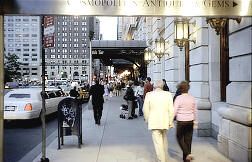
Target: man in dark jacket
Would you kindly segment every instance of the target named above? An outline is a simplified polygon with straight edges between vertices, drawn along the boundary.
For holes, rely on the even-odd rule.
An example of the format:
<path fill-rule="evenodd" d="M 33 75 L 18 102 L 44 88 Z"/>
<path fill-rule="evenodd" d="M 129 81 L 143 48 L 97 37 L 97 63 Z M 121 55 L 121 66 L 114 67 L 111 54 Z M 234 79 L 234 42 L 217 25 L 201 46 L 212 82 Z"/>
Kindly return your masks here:
<path fill-rule="evenodd" d="M 93 110 L 95 122 L 96 124 L 100 125 L 100 120 L 102 116 L 103 106 L 104 100 L 103 96 L 104 92 L 104 86 L 99 84 L 99 80 L 96 80 L 95 83 L 95 85 L 92 85 L 89 92 L 90 96 L 92 96 L 92 100 Z"/>
<path fill-rule="evenodd" d="M 74 88 L 70 90 L 70 95 L 71 97 L 75 97 L 75 98 L 79 97 L 79 94 L 76 88 L 76 85 Z"/>
<path fill-rule="evenodd" d="M 134 91 L 132 87 L 133 86 L 133 82 L 131 81 L 129 81 L 126 92 L 125 92 L 126 94 L 125 95 L 127 96 L 127 100 L 125 101 L 127 101 L 128 109 L 128 118 L 129 120 L 133 119 L 134 111 L 133 109 L 135 109 L 134 107 L 134 103 L 133 103 L 135 99 L 136 99 L 134 95 Z"/>

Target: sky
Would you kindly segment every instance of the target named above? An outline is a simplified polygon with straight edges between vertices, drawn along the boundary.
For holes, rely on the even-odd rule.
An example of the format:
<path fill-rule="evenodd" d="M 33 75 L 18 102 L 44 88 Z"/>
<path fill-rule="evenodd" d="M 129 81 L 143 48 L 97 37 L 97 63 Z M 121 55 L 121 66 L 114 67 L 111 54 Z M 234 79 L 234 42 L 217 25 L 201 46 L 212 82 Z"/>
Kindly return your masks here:
<path fill-rule="evenodd" d="M 100 21 L 100 32 L 103 36 L 103 40 L 117 40 L 117 17 L 98 17 L 98 18 Z"/>

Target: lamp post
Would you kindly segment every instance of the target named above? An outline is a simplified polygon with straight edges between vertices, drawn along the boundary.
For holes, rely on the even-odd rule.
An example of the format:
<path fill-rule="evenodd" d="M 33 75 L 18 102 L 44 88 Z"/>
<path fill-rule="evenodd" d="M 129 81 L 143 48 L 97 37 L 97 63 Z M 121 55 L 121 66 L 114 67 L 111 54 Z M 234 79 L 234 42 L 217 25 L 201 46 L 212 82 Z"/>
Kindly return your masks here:
<path fill-rule="evenodd" d="M 189 28 L 190 22 L 189 24 L 189 19 L 185 18 L 181 18 L 183 19 L 177 19 L 174 21 L 175 37 L 174 42 L 180 49 L 181 52 L 183 50 L 181 49 L 185 46 L 186 42 L 187 42 L 191 41 L 195 43 L 195 40 L 189 40 L 189 36 L 190 36 L 189 32 Z M 193 24 L 195 23 L 190 23 Z"/>
<path fill-rule="evenodd" d="M 94 32 L 93 31 L 89 31 L 89 48 L 90 52 L 89 50 L 90 55 L 89 62 L 89 84 L 91 87 L 92 83 L 92 40 L 94 37 Z"/>
<path fill-rule="evenodd" d="M 159 59 L 160 62 L 160 59 L 164 56 L 165 52 L 165 39 L 163 37 L 159 37 L 161 38 L 155 40 L 155 53 L 154 51 L 155 56 Z"/>

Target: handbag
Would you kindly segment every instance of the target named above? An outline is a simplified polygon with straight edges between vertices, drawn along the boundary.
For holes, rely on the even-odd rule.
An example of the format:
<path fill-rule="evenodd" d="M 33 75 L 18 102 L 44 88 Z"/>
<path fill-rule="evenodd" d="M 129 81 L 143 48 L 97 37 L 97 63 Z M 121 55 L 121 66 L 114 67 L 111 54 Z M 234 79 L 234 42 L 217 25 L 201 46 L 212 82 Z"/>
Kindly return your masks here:
<path fill-rule="evenodd" d="M 125 94 L 123 97 L 124 100 L 128 100 L 128 96 Z"/>

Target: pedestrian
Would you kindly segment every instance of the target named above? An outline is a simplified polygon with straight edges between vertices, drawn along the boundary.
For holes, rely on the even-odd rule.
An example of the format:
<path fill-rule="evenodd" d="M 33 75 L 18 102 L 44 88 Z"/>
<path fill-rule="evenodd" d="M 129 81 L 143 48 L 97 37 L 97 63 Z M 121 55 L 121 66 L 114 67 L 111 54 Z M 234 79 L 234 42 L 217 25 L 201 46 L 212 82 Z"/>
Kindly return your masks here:
<path fill-rule="evenodd" d="M 155 90 L 151 92 L 148 92 L 145 97 L 143 109 L 144 111 L 144 118 L 145 120 L 148 124 L 148 129 L 151 130 L 152 134 L 152 138 L 154 145 L 158 162 L 168 162 L 168 148 L 167 133 L 168 129 L 173 127 L 173 119 L 174 113 L 172 97 L 171 93 L 163 90 L 163 82 L 164 81 L 160 80 L 155 83 Z"/>
<path fill-rule="evenodd" d="M 133 86 L 133 82 L 132 81 L 128 81 L 130 82 L 128 83 L 124 98 L 127 102 L 128 108 L 128 118 L 126 119 L 130 120 L 133 119 L 134 115 L 133 117 L 132 113 L 134 106 L 134 99 L 135 101 L 134 91 L 132 87 Z"/>
<path fill-rule="evenodd" d="M 100 84 L 98 78 L 95 82 L 95 84 L 91 86 L 89 94 L 91 95 L 89 96 L 93 96 L 92 97 L 93 113 L 95 121 L 95 124 L 100 125 L 100 121 L 102 116 L 103 106 L 104 100 L 103 96 L 104 92 L 104 86 Z"/>
<path fill-rule="evenodd" d="M 194 159 L 191 153 L 191 148 L 193 131 L 193 127 L 197 127 L 197 110 L 195 98 L 191 95 L 187 93 L 190 87 L 188 82 L 186 81 L 182 81 L 179 85 L 179 89 L 181 93 L 182 94 L 176 97 L 174 104 L 174 114 L 176 117 L 177 122 L 176 131 L 176 135 L 178 143 L 183 152 L 183 161 L 185 162 L 189 162 Z"/>
<path fill-rule="evenodd" d="M 76 86 L 74 86 L 73 89 L 69 90 L 71 91 L 69 92 L 71 97 L 75 97 L 75 98 L 79 97 L 79 94 L 77 90 Z"/>
<path fill-rule="evenodd" d="M 146 78 L 146 83 L 144 85 L 144 91 L 143 98 L 145 98 L 146 93 L 152 91 L 153 89 L 153 85 L 151 83 L 151 78 L 149 77 Z"/>
<path fill-rule="evenodd" d="M 181 95 L 181 92 L 179 88 L 179 83 L 176 87 L 177 89 L 173 98 L 173 102 L 174 102 L 177 96 Z"/>
<path fill-rule="evenodd" d="M 139 116 L 143 116 L 143 101 L 144 87 L 144 83 L 145 82 L 141 81 L 140 82 L 136 89 L 136 94 L 139 110 Z"/>
<path fill-rule="evenodd" d="M 104 96 L 105 100 L 109 100 L 109 83 L 108 85 L 107 80 L 104 85 L 104 93 L 105 91 Z"/>
<path fill-rule="evenodd" d="M 163 83 L 164 83 L 163 90 L 165 91 L 169 91 L 169 88 L 167 84 L 165 79 L 162 79 Z"/>

